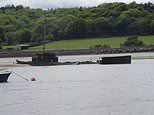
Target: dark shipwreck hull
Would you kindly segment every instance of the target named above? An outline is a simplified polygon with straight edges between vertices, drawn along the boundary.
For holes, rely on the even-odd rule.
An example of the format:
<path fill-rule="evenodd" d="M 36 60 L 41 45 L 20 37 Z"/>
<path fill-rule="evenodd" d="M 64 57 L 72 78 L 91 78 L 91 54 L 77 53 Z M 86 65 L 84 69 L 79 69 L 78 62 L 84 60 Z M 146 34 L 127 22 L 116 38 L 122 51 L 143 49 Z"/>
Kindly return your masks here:
<path fill-rule="evenodd" d="M 100 61 L 99 59 L 99 63 L 102 64 L 130 64 L 131 62 L 131 55 L 126 55 L 128 56 L 112 56 L 106 57 L 102 57 Z"/>
<path fill-rule="evenodd" d="M 34 54 L 32 57 L 32 61 L 24 61 L 18 60 L 16 59 L 17 64 L 26 64 L 34 66 L 42 66 L 57 65 L 58 63 L 58 57 L 55 57 L 57 56 L 53 53 L 41 53 L 39 54 Z"/>

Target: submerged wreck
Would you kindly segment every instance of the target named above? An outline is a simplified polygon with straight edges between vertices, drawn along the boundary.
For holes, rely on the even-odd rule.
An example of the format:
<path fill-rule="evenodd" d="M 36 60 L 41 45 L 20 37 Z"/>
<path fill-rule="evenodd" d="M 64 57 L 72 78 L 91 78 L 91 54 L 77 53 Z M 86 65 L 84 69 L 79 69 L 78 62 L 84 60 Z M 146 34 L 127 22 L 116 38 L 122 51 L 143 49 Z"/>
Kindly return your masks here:
<path fill-rule="evenodd" d="M 58 63 L 58 57 L 55 57 L 57 56 L 53 53 L 40 53 L 38 54 L 34 54 L 32 57 L 32 61 L 24 61 L 16 60 L 17 64 L 27 64 L 35 66 L 44 66 L 53 65 L 57 65 Z"/>
<path fill-rule="evenodd" d="M 36 54 L 32 56 L 32 61 L 24 61 L 18 60 L 16 59 L 17 64 L 27 64 L 33 66 L 47 66 L 62 65 L 72 65 L 87 64 L 97 64 L 97 62 L 89 61 L 81 61 L 83 62 L 76 61 L 72 62 L 68 61 L 64 62 L 58 62 L 58 57 L 53 53 L 39 53 L 41 54 Z"/>

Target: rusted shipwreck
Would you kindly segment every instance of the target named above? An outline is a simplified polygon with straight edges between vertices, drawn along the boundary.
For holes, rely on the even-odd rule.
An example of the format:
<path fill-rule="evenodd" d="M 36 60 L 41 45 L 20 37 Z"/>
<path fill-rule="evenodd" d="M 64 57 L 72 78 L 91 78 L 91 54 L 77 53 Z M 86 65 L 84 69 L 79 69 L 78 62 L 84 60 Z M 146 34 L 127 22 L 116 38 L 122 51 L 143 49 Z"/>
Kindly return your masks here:
<path fill-rule="evenodd" d="M 100 64 L 131 64 L 131 55 L 124 55 L 122 56 L 106 56 L 101 58 L 101 60 L 96 61 Z"/>
<path fill-rule="evenodd" d="M 53 53 L 37 53 L 39 54 L 34 54 L 32 57 L 32 61 L 24 61 L 16 60 L 17 64 L 27 64 L 37 66 L 44 66 L 53 65 L 57 65 L 58 63 L 58 57 L 55 57 L 57 56 Z"/>

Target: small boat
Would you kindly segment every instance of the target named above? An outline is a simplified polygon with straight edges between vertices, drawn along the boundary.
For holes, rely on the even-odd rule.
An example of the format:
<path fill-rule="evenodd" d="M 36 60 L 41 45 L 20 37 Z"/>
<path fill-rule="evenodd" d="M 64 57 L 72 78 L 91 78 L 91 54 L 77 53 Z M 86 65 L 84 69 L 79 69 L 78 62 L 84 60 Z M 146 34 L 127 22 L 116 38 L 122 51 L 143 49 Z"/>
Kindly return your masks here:
<path fill-rule="evenodd" d="M 33 62 L 29 61 L 24 61 L 18 60 L 16 59 L 17 64 L 31 64 Z"/>
<path fill-rule="evenodd" d="M 102 57 L 100 61 L 99 59 L 98 62 L 100 64 L 130 64 L 131 62 L 131 55 L 126 55 L 122 56 L 114 56 Z"/>
<path fill-rule="evenodd" d="M 12 72 L 11 71 L 1 70 L 0 71 L 0 83 L 5 82 L 7 82 L 8 78 Z"/>

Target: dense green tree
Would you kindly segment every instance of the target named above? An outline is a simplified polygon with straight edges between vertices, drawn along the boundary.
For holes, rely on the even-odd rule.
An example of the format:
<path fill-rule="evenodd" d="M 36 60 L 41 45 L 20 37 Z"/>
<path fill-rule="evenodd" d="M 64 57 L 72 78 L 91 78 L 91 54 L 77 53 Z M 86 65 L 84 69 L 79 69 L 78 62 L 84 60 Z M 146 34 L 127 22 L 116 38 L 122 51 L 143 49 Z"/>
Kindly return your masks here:
<path fill-rule="evenodd" d="M 15 5 L 9 5 L 0 8 L 0 41 L 6 44 L 29 43 L 27 42 L 41 43 L 44 39 L 48 41 L 79 38 L 81 39 L 89 37 L 109 36 L 120 35 L 154 35 L 154 4 L 150 2 L 146 3 L 139 4 L 135 2 L 128 4 L 123 3 L 119 2 L 115 2 L 113 3 L 104 3 L 94 7 L 64 8 L 50 9 L 46 10 L 38 9 L 32 9 L 28 7 L 25 7 L 21 5 L 13 6 Z"/>
<path fill-rule="evenodd" d="M 20 31 L 19 34 L 19 43 L 24 44 L 22 43 L 27 43 L 31 42 L 32 33 L 27 29 L 24 29 Z"/>
<path fill-rule="evenodd" d="M 109 20 L 107 18 L 103 17 L 100 17 L 96 19 L 95 22 L 95 26 L 97 29 L 97 34 L 98 36 L 105 35 L 106 35 L 109 27 Z"/>
<path fill-rule="evenodd" d="M 4 42 L 4 34 L 5 36 L 4 32 L 5 32 L 4 26 L 0 25 L 0 42 Z"/>
<path fill-rule="evenodd" d="M 7 45 L 12 45 L 18 43 L 18 39 L 19 37 L 17 32 L 7 32 L 5 35 L 5 42 L 9 44 Z"/>
<path fill-rule="evenodd" d="M 84 24 L 85 28 L 84 26 L 85 30 L 85 37 L 95 37 L 96 36 L 95 23 L 92 19 L 89 19 L 85 20 L 85 26 Z"/>

